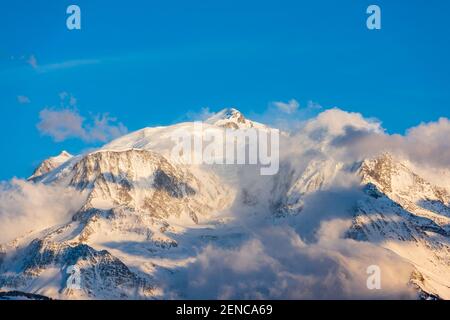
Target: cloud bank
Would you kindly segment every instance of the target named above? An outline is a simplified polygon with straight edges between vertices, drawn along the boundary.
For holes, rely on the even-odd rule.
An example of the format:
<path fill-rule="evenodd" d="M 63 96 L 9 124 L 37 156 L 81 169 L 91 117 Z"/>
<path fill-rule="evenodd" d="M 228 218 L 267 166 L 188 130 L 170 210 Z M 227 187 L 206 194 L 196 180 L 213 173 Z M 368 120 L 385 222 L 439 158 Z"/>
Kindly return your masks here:
<path fill-rule="evenodd" d="M 72 216 L 82 205 L 86 197 L 72 189 L 38 184 L 16 179 L 14 179 L 10 182 L 0 184 L 0 224 L 1 228 L 0 237 L 0 244 L 5 243 L 33 231 L 40 231 L 47 227 L 56 225 L 70 221 Z"/>
<path fill-rule="evenodd" d="M 323 142 L 328 139 L 328 147 L 335 152 L 338 157 L 357 160 L 378 155 L 383 152 L 389 152 L 418 164 L 436 168 L 450 168 L 450 121 L 446 118 L 441 118 L 435 122 L 423 123 L 415 127 L 408 129 L 404 135 L 386 133 L 379 121 L 363 118 L 361 114 L 347 112 L 337 109 L 332 109 L 322 113 L 315 119 L 308 121 L 304 128 L 309 137 Z"/>
<path fill-rule="evenodd" d="M 366 299 L 387 298 L 414 299 L 417 295 L 406 285 L 413 268 L 386 250 L 373 246 L 348 240 L 341 240 L 336 243 L 321 243 L 310 245 L 305 244 L 297 234 L 288 228 L 273 227 L 264 231 L 261 237 L 250 240 L 236 249 L 225 249 L 209 246 L 198 256 L 196 262 L 189 267 L 186 278 L 188 279 L 186 288 L 187 298 L 202 299 Z M 382 290 L 369 290 L 366 285 L 367 277 L 367 267 L 375 263 L 382 269 Z"/>
<path fill-rule="evenodd" d="M 417 294 L 409 284 L 410 276 L 414 268 L 403 259 L 386 249 L 364 242 L 359 242 L 345 238 L 345 233 L 350 226 L 352 217 L 351 209 L 357 199 L 364 195 L 356 189 L 341 189 L 313 194 L 305 200 L 305 207 L 300 215 L 277 221 L 260 219 L 260 217 L 236 219 L 235 224 L 242 227 L 244 236 L 242 242 L 231 247 L 220 245 L 209 245 L 200 251 L 194 262 L 181 271 L 181 281 L 176 281 L 176 288 L 168 288 L 177 298 L 176 292 L 184 292 L 187 299 L 417 299 Z M 368 266 L 377 265 L 381 271 L 381 290 L 371 290 L 367 288 Z"/>

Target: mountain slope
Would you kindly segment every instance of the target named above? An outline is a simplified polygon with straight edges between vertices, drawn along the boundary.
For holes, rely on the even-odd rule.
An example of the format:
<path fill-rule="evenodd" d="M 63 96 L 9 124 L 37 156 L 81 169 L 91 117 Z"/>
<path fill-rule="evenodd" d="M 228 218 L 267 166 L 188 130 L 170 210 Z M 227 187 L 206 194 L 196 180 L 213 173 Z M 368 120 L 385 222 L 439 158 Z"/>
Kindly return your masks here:
<path fill-rule="evenodd" d="M 150 151 L 133 149 L 119 152 L 105 151 L 94 152 L 72 160 L 39 178 L 40 183 L 63 186 L 87 193 L 87 200 L 68 224 L 31 234 L 11 244 L 2 247 L 3 257 L 0 263 L 3 272 L 0 278 L 0 288 L 11 290 L 19 289 L 26 292 L 39 292 L 43 295 L 58 298 L 148 298 L 156 295 L 148 274 L 142 273 L 138 267 L 130 269 L 119 259 L 105 249 L 93 249 L 101 247 L 106 238 L 109 244 L 126 240 L 141 242 L 151 250 L 155 251 L 177 246 L 177 241 L 169 234 L 182 232 L 182 226 L 194 226 L 226 207 L 233 199 L 233 193 L 211 173 L 203 172 L 195 177 L 187 168 L 172 164 L 162 156 Z M 77 266 L 81 270 L 81 281 L 85 284 L 82 291 L 74 291 L 63 287 L 68 278 L 67 268 Z M 41 288 L 42 281 L 54 279 Z"/>

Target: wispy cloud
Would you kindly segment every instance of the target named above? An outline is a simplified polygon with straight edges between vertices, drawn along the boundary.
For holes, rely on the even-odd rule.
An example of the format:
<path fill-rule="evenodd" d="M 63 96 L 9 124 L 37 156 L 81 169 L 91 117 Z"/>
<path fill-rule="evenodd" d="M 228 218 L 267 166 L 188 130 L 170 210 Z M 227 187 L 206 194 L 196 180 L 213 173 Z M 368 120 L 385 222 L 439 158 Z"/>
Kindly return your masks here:
<path fill-rule="evenodd" d="M 71 94 L 65 91 L 61 92 L 60 91 L 59 95 L 61 102 L 61 106 L 63 106 L 68 103 L 68 105 L 73 106 L 71 107 L 76 106 L 77 102 L 77 99 Z"/>
<path fill-rule="evenodd" d="M 293 99 L 291 99 L 291 100 L 287 102 L 283 102 L 279 101 L 273 102 L 273 105 L 279 110 L 285 113 L 290 114 L 291 114 L 297 111 L 300 106 L 300 105 L 297 100 Z"/>
<path fill-rule="evenodd" d="M 322 109 L 322 107 L 319 103 L 309 100 L 307 103 L 307 109 L 312 110 L 318 110 Z"/>
<path fill-rule="evenodd" d="M 35 69 L 39 68 L 38 67 L 38 62 L 35 56 L 36 55 L 32 55 L 28 58 L 27 63 L 30 65 Z"/>
<path fill-rule="evenodd" d="M 27 104 L 31 103 L 31 99 L 30 101 L 29 97 L 23 95 L 19 95 L 18 97 L 17 95 L 17 99 L 18 103 L 23 104 Z"/>
<path fill-rule="evenodd" d="M 191 111 L 187 112 L 186 116 L 187 120 L 194 121 L 203 121 L 209 118 L 215 114 L 215 113 L 211 111 L 209 107 L 205 107 L 198 111 Z"/>
<path fill-rule="evenodd" d="M 269 103 L 267 108 L 264 112 L 249 114 L 252 119 L 276 128 L 278 128 L 284 131 L 290 132 L 298 130 L 301 123 L 316 116 L 323 107 L 319 104 L 310 100 L 306 102 L 306 107 L 302 107 L 299 101 L 293 98 L 286 102 L 282 101 L 274 101 Z"/>
<path fill-rule="evenodd" d="M 31 55 L 11 56 L 10 58 L 11 62 L 16 60 L 22 63 L 24 63 L 32 67 L 36 72 L 40 73 L 44 73 L 53 71 L 62 70 L 83 66 L 90 65 L 94 65 L 99 63 L 102 61 L 99 59 L 76 59 L 66 60 L 58 62 L 44 64 L 41 60 L 39 62 L 35 54 L 29 54 Z"/>
<path fill-rule="evenodd" d="M 87 65 L 92 65 L 100 63 L 100 60 L 96 59 L 77 59 L 75 60 L 70 60 L 57 63 L 48 64 L 44 65 L 41 65 L 36 68 L 38 72 L 39 72 L 43 73 L 52 71 L 68 69 Z"/>

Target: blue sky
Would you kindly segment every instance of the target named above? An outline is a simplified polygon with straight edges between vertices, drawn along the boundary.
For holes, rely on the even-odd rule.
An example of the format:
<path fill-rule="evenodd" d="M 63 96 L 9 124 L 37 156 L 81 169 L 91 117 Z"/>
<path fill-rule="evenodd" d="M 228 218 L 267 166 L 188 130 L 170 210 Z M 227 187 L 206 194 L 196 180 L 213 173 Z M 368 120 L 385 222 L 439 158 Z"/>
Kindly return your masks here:
<path fill-rule="evenodd" d="M 77 100 L 72 107 L 91 124 L 94 116 L 108 113 L 132 131 L 147 126 L 171 124 L 185 118 L 186 114 L 208 107 L 212 110 L 233 106 L 248 114 L 263 113 L 271 102 L 297 99 L 303 107 L 310 99 L 326 107 L 337 107 L 380 119 L 387 131 L 403 133 L 408 127 L 450 116 L 450 25 L 448 21 L 450 2 L 442 0 L 407 0 L 384 1 L 379 0 L 251 1 L 240 0 L 188 1 L 105 1 L 93 0 L 53 1 L 5 0 L 0 3 L 0 104 L 1 111 L 0 144 L 3 155 L 0 168 L 0 180 L 29 176 L 39 161 L 64 149 L 76 153 L 102 144 L 93 140 L 69 139 L 60 142 L 42 134 L 37 127 L 42 109 L 61 108 L 60 92 L 66 92 Z M 382 31 L 369 31 L 365 26 L 367 6 L 375 3 L 382 8 Z M 69 31 L 66 27 L 66 8 L 71 4 L 80 5 L 82 12 L 82 31 Z M 29 63 L 31 55 L 36 58 L 35 68 Z M 65 105 L 71 105 L 67 97 Z"/>

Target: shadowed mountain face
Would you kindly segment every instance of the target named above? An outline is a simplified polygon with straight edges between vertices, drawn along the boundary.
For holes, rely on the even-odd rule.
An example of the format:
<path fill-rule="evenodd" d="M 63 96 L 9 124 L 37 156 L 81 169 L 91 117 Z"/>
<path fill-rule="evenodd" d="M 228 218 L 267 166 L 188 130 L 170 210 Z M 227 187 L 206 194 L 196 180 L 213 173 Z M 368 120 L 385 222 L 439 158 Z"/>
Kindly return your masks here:
<path fill-rule="evenodd" d="M 336 160 L 319 141 L 303 147 L 301 155 L 282 156 L 280 170 L 276 176 L 262 177 L 245 166 L 217 167 L 176 163 L 170 159 L 170 133 L 181 125 L 170 127 L 144 129 L 121 138 L 92 153 L 76 156 L 65 154 L 45 161 L 36 171 L 29 183 L 70 190 L 76 194 L 84 194 L 86 200 L 65 223 L 33 230 L 14 240 L 0 246 L 0 290 L 22 292 L 63 299 L 230 298 L 418 298 L 450 298 L 450 196 L 446 189 L 432 184 L 411 169 L 408 163 L 388 153 L 364 160 Z M 266 131 L 266 126 L 250 121 L 235 109 L 226 109 L 206 121 L 208 125 L 221 130 L 225 128 L 255 128 Z M 371 264 L 380 264 L 385 276 L 382 291 L 372 292 L 366 288 L 366 268 Z M 68 284 L 70 267 L 78 269 L 81 288 L 73 289 Z M 286 135 L 287 142 L 302 143 Z"/>

